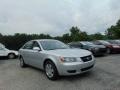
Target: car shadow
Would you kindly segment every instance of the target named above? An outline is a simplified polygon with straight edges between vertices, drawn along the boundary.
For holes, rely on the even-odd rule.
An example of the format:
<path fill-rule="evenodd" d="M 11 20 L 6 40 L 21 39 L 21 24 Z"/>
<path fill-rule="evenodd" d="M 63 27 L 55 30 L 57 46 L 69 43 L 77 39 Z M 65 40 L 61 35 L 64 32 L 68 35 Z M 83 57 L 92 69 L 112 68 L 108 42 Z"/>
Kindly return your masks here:
<path fill-rule="evenodd" d="M 6 57 L 0 57 L 0 60 L 8 60 L 8 58 Z"/>
<path fill-rule="evenodd" d="M 8 58 L 6 57 L 0 57 L 0 64 L 4 64 L 7 59 L 8 61 Z"/>
<path fill-rule="evenodd" d="M 97 55 L 93 56 L 96 58 L 97 57 L 105 57 L 109 55 L 107 54 L 103 55 Z"/>
<path fill-rule="evenodd" d="M 93 74 L 95 72 L 92 71 L 90 71 L 88 72 L 76 75 L 68 76 L 62 76 L 58 79 L 62 80 L 71 81 L 69 82 L 74 81 L 75 81 L 87 78 L 90 78 Z"/>

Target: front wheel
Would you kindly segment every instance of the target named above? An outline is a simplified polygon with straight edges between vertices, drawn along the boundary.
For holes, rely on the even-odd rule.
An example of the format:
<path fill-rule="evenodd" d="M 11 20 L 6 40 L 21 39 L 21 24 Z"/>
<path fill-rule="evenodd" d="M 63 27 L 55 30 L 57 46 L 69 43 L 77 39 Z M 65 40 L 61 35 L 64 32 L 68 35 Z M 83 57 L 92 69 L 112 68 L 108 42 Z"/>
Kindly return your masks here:
<path fill-rule="evenodd" d="M 15 58 L 15 54 L 14 53 L 10 53 L 8 56 L 9 59 L 14 59 Z"/>
<path fill-rule="evenodd" d="M 55 65 L 52 61 L 48 61 L 45 63 L 44 70 L 45 68 L 45 73 L 48 78 L 48 79 L 52 80 L 56 80 L 58 77 L 58 73 L 57 69 Z"/>
<path fill-rule="evenodd" d="M 109 53 L 110 55 L 111 51 L 108 47 L 107 52 L 108 55 Z"/>

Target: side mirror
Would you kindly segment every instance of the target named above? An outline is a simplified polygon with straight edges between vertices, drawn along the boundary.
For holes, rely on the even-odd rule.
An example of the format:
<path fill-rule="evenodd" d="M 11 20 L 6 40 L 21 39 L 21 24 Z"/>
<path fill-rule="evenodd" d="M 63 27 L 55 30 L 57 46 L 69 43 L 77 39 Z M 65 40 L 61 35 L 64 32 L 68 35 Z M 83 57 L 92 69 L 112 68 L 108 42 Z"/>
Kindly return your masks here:
<path fill-rule="evenodd" d="M 33 50 L 38 51 L 40 51 L 40 48 L 38 47 L 33 47 Z"/>
<path fill-rule="evenodd" d="M 83 45 L 80 45 L 81 48 L 83 48 Z"/>

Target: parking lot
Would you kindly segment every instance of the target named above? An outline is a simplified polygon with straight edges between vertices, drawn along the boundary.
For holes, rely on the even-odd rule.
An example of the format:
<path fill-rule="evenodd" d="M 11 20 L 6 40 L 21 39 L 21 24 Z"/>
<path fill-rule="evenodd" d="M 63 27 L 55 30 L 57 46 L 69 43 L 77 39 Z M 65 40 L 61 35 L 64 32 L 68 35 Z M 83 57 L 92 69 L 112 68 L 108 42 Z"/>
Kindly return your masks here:
<path fill-rule="evenodd" d="M 43 71 L 40 70 L 32 67 L 28 67 L 23 69 L 19 66 L 19 60 L 17 59 L 12 60 L 2 59 L 0 61 L 0 90 L 120 90 L 120 54 L 115 54 L 111 55 L 103 57 L 97 57 L 96 59 L 96 63 L 95 68 L 91 71 L 93 72 L 86 73 L 81 75 L 65 77 L 61 77 L 56 81 L 51 81 L 47 79 Z"/>

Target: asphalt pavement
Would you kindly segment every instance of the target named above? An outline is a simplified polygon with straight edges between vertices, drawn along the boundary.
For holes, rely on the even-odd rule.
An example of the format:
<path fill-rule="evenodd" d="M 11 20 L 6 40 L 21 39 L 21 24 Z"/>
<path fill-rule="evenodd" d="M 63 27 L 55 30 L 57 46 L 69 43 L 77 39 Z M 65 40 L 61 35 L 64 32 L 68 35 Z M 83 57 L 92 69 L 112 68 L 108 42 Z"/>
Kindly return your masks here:
<path fill-rule="evenodd" d="M 97 57 L 96 60 L 96 64 L 93 70 L 90 72 L 84 74 L 73 76 L 68 76 L 70 77 L 64 76 L 66 77 L 60 77 L 59 79 L 55 81 L 51 81 L 47 79 L 43 71 L 40 70 L 32 67 L 21 68 L 19 65 L 19 60 L 17 59 L 13 59 L 9 60 L 5 59 L 0 59 L 0 90 L 120 90 L 120 54 L 112 54 L 114 55 L 110 55 L 102 57 Z"/>

